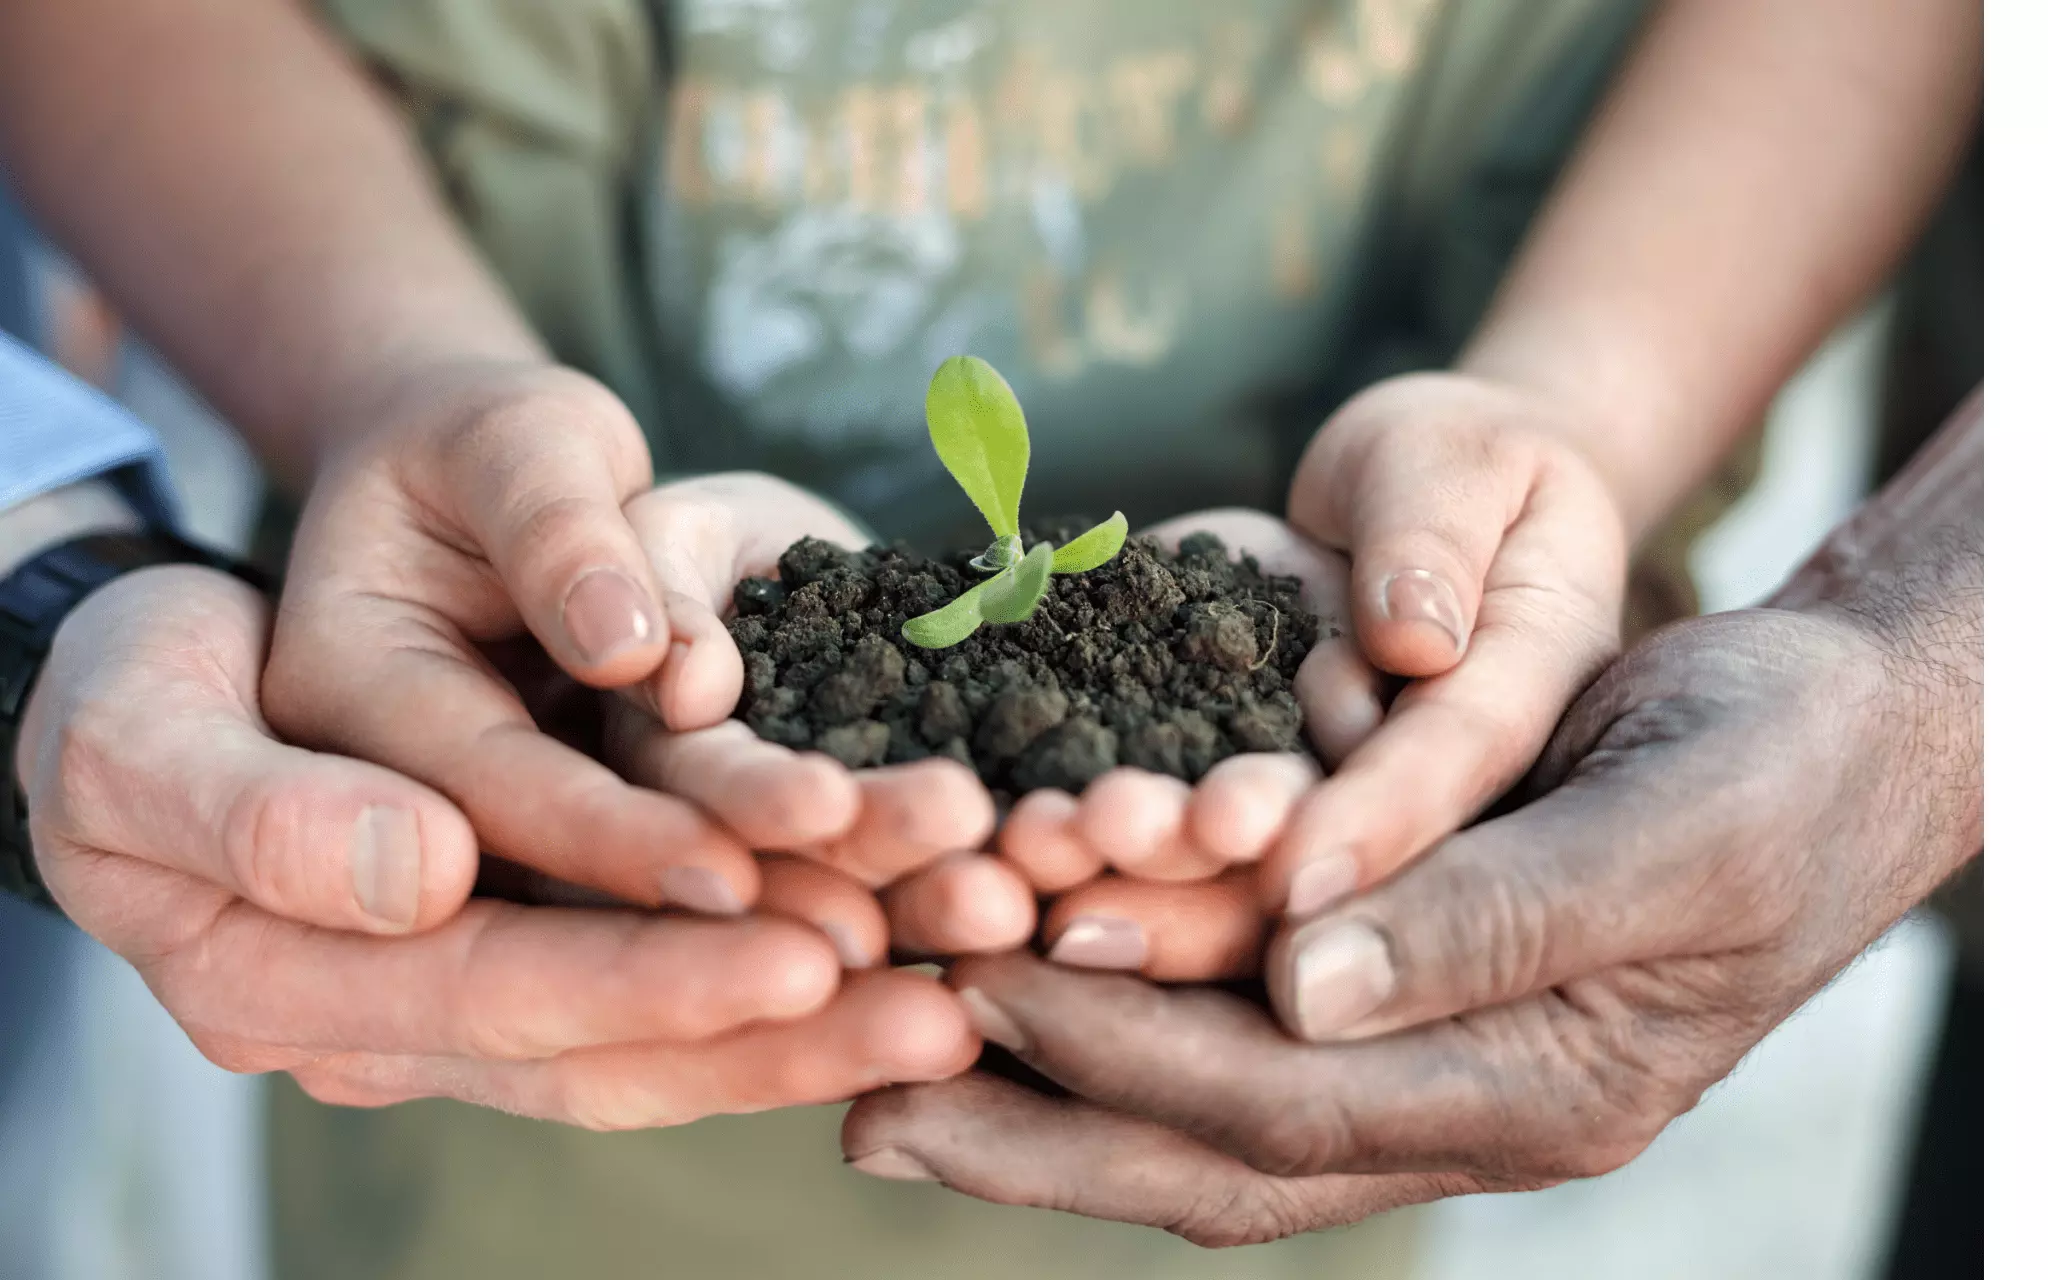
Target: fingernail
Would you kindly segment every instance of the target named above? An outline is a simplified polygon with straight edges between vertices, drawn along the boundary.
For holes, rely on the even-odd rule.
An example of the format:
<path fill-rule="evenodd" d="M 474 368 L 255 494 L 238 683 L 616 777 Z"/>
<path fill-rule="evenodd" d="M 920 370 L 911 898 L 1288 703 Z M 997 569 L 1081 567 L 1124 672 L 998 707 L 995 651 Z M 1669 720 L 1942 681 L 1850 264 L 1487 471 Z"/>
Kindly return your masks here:
<path fill-rule="evenodd" d="M 919 1159 L 895 1147 L 885 1147 L 850 1162 L 851 1167 L 867 1175 L 890 1180 L 934 1182 L 938 1180 L 937 1175 Z"/>
<path fill-rule="evenodd" d="M 1339 1039 L 1384 1004 L 1393 991 L 1395 977 L 1386 938 L 1378 929 L 1358 921 L 1342 919 L 1311 926 L 1297 939 L 1292 967 L 1293 1003 L 1303 1036 L 1311 1040 Z"/>
<path fill-rule="evenodd" d="M 664 897 L 671 903 L 702 914 L 724 916 L 739 915 L 745 908 L 739 896 L 725 879 L 710 870 L 699 867 L 672 867 L 661 872 L 658 881 Z"/>
<path fill-rule="evenodd" d="M 969 987 L 961 990 L 959 996 L 974 1026 L 983 1039 L 997 1043 L 1014 1052 L 1023 1053 L 1030 1042 L 1021 1028 L 1010 1015 L 978 988 Z"/>
<path fill-rule="evenodd" d="M 875 963 L 875 958 L 861 946 L 852 929 L 841 921 L 826 921 L 819 926 L 831 942 L 844 967 L 854 970 L 864 969 Z"/>
<path fill-rule="evenodd" d="M 354 823 L 351 851 L 351 868 L 355 894 L 362 909 L 371 916 L 401 928 L 411 927 L 418 915 L 421 873 L 421 850 L 417 822 L 409 811 L 379 806 L 365 808 Z"/>
<path fill-rule="evenodd" d="M 1289 916 L 1297 918 L 1313 915 L 1351 894 L 1357 883 L 1357 863 L 1347 852 L 1318 856 L 1296 870 L 1290 881 L 1286 909 Z"/>
<path fill-rule="evenodd" d="M 563 611 L 564 623 L 570 637 L 587 662 L 598 666 L 619 653 L 644 644 L 655 632 L 655 612 L 638 584 L 614 569 L 595 569 L 578 579 L 567 594 Z"/>
<path fill-rule="evenodd" d="M 1455 593 L 1448 582 L 1426 570 L 1408 568 L 1391 574 L 1382 582 L 1380 603 L 1383 615 L 1395 622 L 1417 622 L 1436 626 L 1450 639 L 1456 652 L 1462 656 L 1468 637 L 1460 606 Z"/>
<path fill-rule="evenodd" d="M 1118 970 L 1133 970 L 1141 968 L 1147 956 L 1148 946 L 1145 934 L 1137 924 L 1123 918 L 1100 916 L 1081 916 L 1071 922 L 1061 934 L 1049 952 L 1049 958 L 1054 962 L 1077 967 Z"/>

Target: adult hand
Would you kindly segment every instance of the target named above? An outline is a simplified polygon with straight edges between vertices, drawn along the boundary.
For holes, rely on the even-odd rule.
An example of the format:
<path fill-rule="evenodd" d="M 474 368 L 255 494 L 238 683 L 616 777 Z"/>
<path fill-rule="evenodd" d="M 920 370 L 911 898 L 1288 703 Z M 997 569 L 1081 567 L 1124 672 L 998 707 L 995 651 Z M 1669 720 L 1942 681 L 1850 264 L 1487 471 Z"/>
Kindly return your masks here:
<path fill-rule="evenodd" d="M 848 1159 L 881 1177 L 932 1178 L 979 1197 L 1163 1226 L 1204 1244 L 1248 1243 L 1344 1223 L 1399 1205 L 1463 1192 L 1525 1188 L 1608 1171 L 1630 1160 L 1776 1025 L 1981 846 L 1981 594 L 1972 609 L 1967 549 L 1957 589 L 1919 610 L 1856 603 L 1716 616 L 1668 629 L 1625 657 L 1572 709 L 1539 770 L 1549 794 L 1522 809 L 1453 837 L 1402 875 L 1286 932 L 1273 948 L 1268 982 L 1286 1031 L 1253 1004 L 1216 991 L 1168 991 L 1123 975 L 1083 974 L 1020 956 L 962 962 L 951 975 L 984 1032 L 1077 1096 L 1055 1100 L 982 1075 L 888 1092 L 859 1102 L 843 1129 Z"/>
<path fill-rule="evenodd" d="M 286 740 L 387 766 L 438 790 L 462 808 L 486 849 L 548 875 L 643 905 L 675 904 L 708 914 L 733 914 L 754 903 L 761 886 L 748 848 L 688 801 L 628 785 L 604 766 L 542 733 L 514 690 L 478 648 L 531 633 L 561 669 L 588 686 L 616 689 L 655 679 L 644 698 L 677 728 L 715 720 L 689 651 L 723 634 L 717 615 L 684 593 L 665 594 L 623 506 L 650 484 L 648 453 L 630 413 L 599 384 L 559 367 L 516 363 L 456 368 L 410 379 L 353 412 L 364 427 L 331 432 L 345 443 L 323 461 L 297 536 L 262 689 L 263 711 Z"/>
<path fill-rule="evenodd" d="M 257 712 L 257 677 L 270 618 L 257 594 L 229 577 L 193 568 L 158 568 L 127 575 L 92 595 L 64 624 L 28 707 L 18 758 L 42 877 L 74 921 L 132 963 L 206 1056 L 232 1071 L 289 1070 L 317 1098 L 360 1105 L 434 1094 L 598 1128 L 675 1123 L 710 1113 L 835 1100 L 891 1080 L 935 1078 L 964 1068 L 979 1045 L 955 999 L 927 978 L 904 972 L 842 976 L 832 943 L 805 925 L 784 919 L 706 920 L 641 912 L 539 908 L 467 898 L 476 867 L 476 841 L 460 812 L 430 789 L 378 766 L 280 744 Z"/>

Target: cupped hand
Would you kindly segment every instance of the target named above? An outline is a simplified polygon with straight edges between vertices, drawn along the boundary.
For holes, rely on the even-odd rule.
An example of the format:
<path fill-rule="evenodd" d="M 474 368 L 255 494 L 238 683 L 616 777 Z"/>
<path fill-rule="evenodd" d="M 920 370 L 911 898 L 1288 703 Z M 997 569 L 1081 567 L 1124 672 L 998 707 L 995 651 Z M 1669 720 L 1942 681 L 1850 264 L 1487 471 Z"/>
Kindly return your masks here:
<path fill-rule="evenodd" d="M 1572 708 L 1538 771 L 1542 799 L 1452 837 L 1402 874 L 1288 929 L 1273 947 L 1268 983 L 1280 1016 L 1219 990 L 1168 990 L 1129 976 L 1077 972 L 1020 955 L 963 962 L 950 975 L 984 1032 L 1074 1094 L 1055 1100 L 984 1075 L 887 1091 L 858 1103 L 844 1125 L 845 1152 L 857 1167 L 888 1177 L 931 1178 L 978 1197 L 1166 1227 L 1203 1244 L 1244 1244 L 1348 1222 L 1397 1205 L 1472 1191 L 1528 1188 L 1608 1171 L 1631 1159 L 1778 1024 L 1981 845 L 1981 635 L 1937 637 L 1907 659 L 1855 615 L 1822 610 L 1721 615 L 1667 629 L 1622 659 Z"/>
<path fill-rule="evenodd" d="M 678 645 L 656 674 L 614 705 L 604 756 L 631 782 L 687 799 L 722 822 L 753 850 L 790 856 L 768 859 L 761 906 L 805 919 L 827 930 L 852 968 L 880 963 L 890 950 L 939 955 L 1010 949 L 1028 938 L 1037 919 L 1031 892 L 1015 872 L 981 852 L 995 825 L 994 801 L 970 768 L 947 758 L 850 771 L 831 757 L 763 741 L 733 715 L 745 676 L 740 652 L 722 623 L 740 579 L 773 575 L 781 552 L 806 535 L 857 548 L 866 540 L 835 508 L 792 484 L 757 473 L 727 473 L 665 484 L 628 502 L 624 512 L 647 554 L 672 616 L 693 618 L 690 643 Z"/>
<path fill-rule="evenodd" d="M 1166 537 L 1210 527 L 1272 570 L 1301 576 L 1306 599 L 1338 632 L 1310 652 L 1295 680 L 1310 737 L 1331 773 L 1322 780 L 1301 757 L 1247 756 L 1225 761 L 1196 787 L 1127 769 L 1100 778 L 1079 801 L 1032 796 L 1004 834 L 1004 847 L 1046 892 L 1081 887 L 1046 914 L 1048 939 L 1058 960 L 1182 981 L 1238 975 L 1256 964 L 1262 909 L 1300 918 L 1389 875 L 1482 811 L 1526 771 L 1568 704 L 1615 652 L 1626 560 L 1621 519 L 1604 483 L 1567 443 L 1561 409 L 1526 392 L 1459 376 L 1423 375 L 1386 381 L 1351 400 L 1320 432 L 1297 469 L 1287 524 L 1251 512 L 1210 512 L 1172 522 Z M 1206 882 L 1186 896 L 1136 880 Z M 1106 864 L 1122 878 L 1090 880 Z"/>
<path fill-rule="evenodd" d="M 1296 807 L 1323 773 L 1314 758 L 1303 753 L 1248 753 L 1225 758 L 1193 785 L 1165 775 L 1122 766 L 1094 780 L 1079 797 L 1047 788 L 1021 797 L 997 838 L 1005 860 L 1023 874 L 1038 893 L 1058 896 L 1046 914 L 1042 937 L 1054 960 L 1083 967 L 1139 971 L 1158 980 L 1191 981 L 1241 975 L 1255 970 L 1269 924 L 1258 897 L 1257 863 L 1272 851 Z M 1343 557 L 1309 540 L 1272 515 L 1247 509 L 1219 509 L 1176 518 L 1145 531 L 1170 547 L 1194 532 L 1213 533 L 1237 554 L 1254 556 L 1264 572 L 1299 578 L 1303 603 L 1325 623 L 1330 633 L 1311 649 L 1294 681 L 1309 738 L 1323 758 L 1340 762 L 1381 718 L 1380 685 L 1349 636 L 1348 567 Z"/>
<path fill-rule="evenodd" d="M 156 568 L 129 574 L 95 593 L 64 624 L 29 702 L 17 760 L 42 879 L 74 921 L 132 964 L 204 1054 L 232 1071 L 288 1070 L 319 1098 L 361 1104 L 434 1094 L 596 1127 L 675 1123 L 705 1114 L 840 1099 L 889 1080 L 937 1078 L 964 1068 L 979 1045 L 956 999 L 921 974 L 842 974 L 832 942 L 799 922 L 780 919 L 710 920 L 632 911 L 543 908 L 469 898 L 477 867 L 477 841 L 460 811 L 427 787 L 377 765 L 282 744 L 257 710 L 258 676 L 271 619 L 263 600 L 234 578 L 194 568 Z"/>
<path fill-rule="evenodd" d="M 560 367 L 517 364 L 448 370 L 409 380 L 357 413 L 363 426 L 323 460 L 297 532 L 262 687 L 262 710 L 287 741 L 388 766 L 441 792 L 461 808 L 487 850 L 542 873 L 642 905 L 678 905 L 709 914 L 735 914 L 756 900 L 760 876 L 746 846 L 687 800 L 628 785 L 598 762 L 545 735 L 482 648 L 532 634 L 561 669 L 589 687 L 620 688 L 640 683 L 719 627 L 715 618 L 665 598 L 623 504 L 650 484 L 647 448 L 628 411 L 597 383 Z M 673 680 L 660 691 L 685 710 L 694 690 Z"/>
<path fill-rule="evenodd" d="M 1529 391 L 1461 375 L 1423 374 L 1384 381 L 1353 398 L 1318 433 L 1296 471 L 1288 521 L 1309 537 L 1349 555 L 1353 634 L 1366 669 L 1404 680 L 1373 727 L 1302 804 L 1260 872 L 1265 901 L 1298 919 L 1391 875 L 1443 837 L 1479 815 L 1530 767 L 1574 697 L 1604 668 L 1619 648 L 1627 553 L 1623 521 L 1605 481 L 1570 444 L 1569 409 Z"/>

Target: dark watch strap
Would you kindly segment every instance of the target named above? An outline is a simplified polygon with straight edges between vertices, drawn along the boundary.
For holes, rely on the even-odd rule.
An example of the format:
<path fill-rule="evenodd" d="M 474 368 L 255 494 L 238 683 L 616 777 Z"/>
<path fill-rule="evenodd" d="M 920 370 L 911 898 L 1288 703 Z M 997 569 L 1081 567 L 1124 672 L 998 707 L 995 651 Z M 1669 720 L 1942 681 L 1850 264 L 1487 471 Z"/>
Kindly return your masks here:
<path fill-rule="evenodd" d="M 125 573 L 157 565 L 194 564 L 225 571 L 268 593 L 272 584 L 251 567 L 165 532 L 95 534 L 44 549 L 0 581 L 0 763 L 6 770 L 5 786 L 0 786 L 0 890 L 51 907 L 55 906 L 38 873 L 28 827 L 26 804 L 15 774 L 15 756 L 23 713 L 61 622 L 92 592 Z"/>

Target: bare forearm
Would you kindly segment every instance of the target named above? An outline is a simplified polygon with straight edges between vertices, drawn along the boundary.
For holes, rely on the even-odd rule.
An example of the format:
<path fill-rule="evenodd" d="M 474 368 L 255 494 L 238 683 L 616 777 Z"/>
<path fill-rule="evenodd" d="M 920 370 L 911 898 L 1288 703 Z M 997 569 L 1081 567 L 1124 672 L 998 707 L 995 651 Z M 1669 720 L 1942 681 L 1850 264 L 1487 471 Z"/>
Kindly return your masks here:
<path fill-rule="evenodd" d="M 1931 207 L 1975 118 L 1981 85 L 1981 7 L 1964 0 L 1670 0 L 1656 18 L 1461 363 L 1472 372 L 1537 386 L 1581 407 L 1579 444 L 1611 482 L 1633 532 L 1640 535 L 1706 475 L 1815 344 L 1877 285 Z"/>
<path fill-rule="evenodd" d="M 302 482 L 345 408 L 421 367 L 535 358 L 540 347 L 449 221 L 399 121 L 307 15 L 289 0 L 65 0 L 0 6 L 0 152 L 29 202 L 143 331 L 243 430 L 281 479 Z"/>

